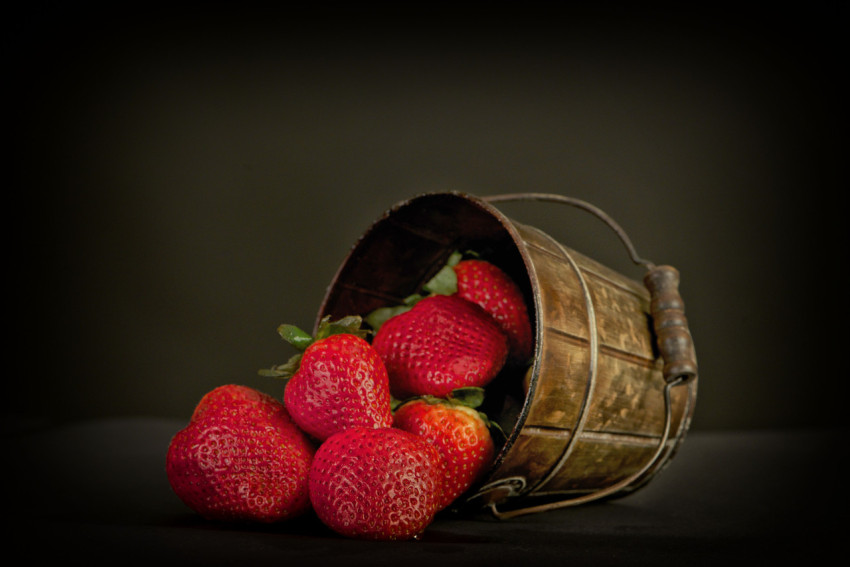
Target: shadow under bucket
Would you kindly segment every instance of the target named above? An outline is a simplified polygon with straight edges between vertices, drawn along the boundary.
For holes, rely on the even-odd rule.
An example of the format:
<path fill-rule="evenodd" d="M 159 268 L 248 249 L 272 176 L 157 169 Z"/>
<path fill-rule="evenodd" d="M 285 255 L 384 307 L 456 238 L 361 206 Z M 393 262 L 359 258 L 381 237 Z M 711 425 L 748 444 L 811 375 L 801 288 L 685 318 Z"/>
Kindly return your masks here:
<path fill-rule="evenodd" d="M 696 358 L 678 290 L 678 272 L 669 266 L 656 266 L 638 257 L 625 234 L 605 213 L 586 203 L 563 196 L 529 193 L 480 198 L 459 193 L 435 193 L 418 196 L 395 205 L 371 226 L 354 245 L 330 285 L 316 320 L 366 314 L 380 307 L 399 304 L 436 274 L 453 251 L 473 250 L 508 273 L 524 292 L 535 337 L 534 359 L 524 368 L 506 368 L 486 389 L 485 412 L 502 426 L 506 437 L 486 478 L 463 498 L 467 506 L 489 507 L 497 518 L 504 518 L 628 494 L 646 483 L 667 464 L 683 440 L 694 412 L 697 384 Z M 619 235 L 635 262 L 648 268 L 642 285 L 561 244 L 539 230 L 508 219 L 493 204 L 512 200 L 552 201 L 579 207 L 599 217 Z"/>

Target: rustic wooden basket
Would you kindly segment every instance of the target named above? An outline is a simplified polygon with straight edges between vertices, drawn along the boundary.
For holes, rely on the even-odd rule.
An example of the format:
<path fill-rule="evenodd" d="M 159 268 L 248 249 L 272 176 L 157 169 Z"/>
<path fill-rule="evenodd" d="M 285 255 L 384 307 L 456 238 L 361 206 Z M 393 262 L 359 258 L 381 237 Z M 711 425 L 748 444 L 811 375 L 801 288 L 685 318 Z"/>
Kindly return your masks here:
<path fill-rule="evenodd" d="M 394 305 L 421 288 L 455 250 L 475 250 L 507 271 L 522 288 L 532 317 L 536 342 L 534 359 L 528 368 L 506 370 L 488 389 L 486 412 L 509 414 L 512 400 L 516 408 L 493 466 L 485 480 L 467 495 L 468 506 L 488 506 L 497 517 L 504 518 L 628 494 L 646 483 L 671 460 L 687 432 L 695 406 L 697 383 L 696 360 L 678 288 L 678 272 L 669 266 L 657 266 L 638 257 L 623 230 L 602 211 L 585 202 L 563 196 L 529 193 L 479 198 L 459 193 L 433 193 L 415 197 L 392 207 L 363 234 L 343 262 L 328 289 L 317 319 L 367 313 L 379 307 Z M 539 230 L 508 219 L 492 204 L 510 200 L 532 200 L 558 202 L 578 207 L 597 216 L 618 233 L 634 262 L 648 269 L 642 285 L 561 244 Z"/>

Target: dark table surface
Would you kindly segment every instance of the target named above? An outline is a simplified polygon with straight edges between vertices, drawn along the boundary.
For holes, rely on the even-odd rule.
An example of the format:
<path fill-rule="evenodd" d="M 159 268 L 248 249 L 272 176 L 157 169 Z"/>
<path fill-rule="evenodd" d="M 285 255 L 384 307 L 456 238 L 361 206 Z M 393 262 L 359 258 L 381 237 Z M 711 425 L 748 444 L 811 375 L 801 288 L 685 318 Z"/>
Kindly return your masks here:
<path fill-rule="evenodd" d="M 839 549 L 846 522 L 846 494 L 839 489 L 845 443 L 838 431 L 692 431 L 670 466 L 640 491 L 621 499 L 499 521 L 485 512 L 472 516 L 440 515 L 420 541 L 382 543 L 350 540 L 332 534 L 311 516 L 272 526 L 246 527 L 209 523 L 189 511 L 171 491 L 164 473 L 165 450 L 172 435 L 185 424 L 174 419 L 124 418 L 6 430 L 6 512 L 9 558 L 22 551 L 28 565 L 43 560 L 79 561 L 89 565 L 367 565 L 525 565 L 650 565 L 654 564 L 717 565 L 730 560 L 768 561 L 783 559 L 817 561 Z"/>

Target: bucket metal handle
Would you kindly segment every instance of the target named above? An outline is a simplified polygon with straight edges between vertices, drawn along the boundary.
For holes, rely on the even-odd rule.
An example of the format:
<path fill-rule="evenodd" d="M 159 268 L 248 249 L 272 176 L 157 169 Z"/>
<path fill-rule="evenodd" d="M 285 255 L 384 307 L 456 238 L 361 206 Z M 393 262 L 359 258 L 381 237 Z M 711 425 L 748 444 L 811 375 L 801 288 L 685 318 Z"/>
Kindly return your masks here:
<path fill-rule="evenodd" d="M 490 203 L 509 201 L 545 201 L 566 204 L 589 212 L 600 219 L 614 231 L 626 248 L 633 262 L 648 269 L 644 277 L 644 283 L 650 294 L 650 308 L 658 349 L 664 362 L 663 375 L 667 382 L 685 383 L 697 378 L 698 369 L 692 337 L 684 311 L 684 303 L 679 292 L 679 273 L 674 267 L 667 265 L 657 266 L 653 263 L 640 257 L 627 234 L 617 222 L 601 209 L 585 201 L 571 197 L 556 194 L 540 193 L 514 193 L 488 196 L 481 198 Z"/>
<path fill-rule="evenodd" d="M 697 364 L 692 339 L 684 312 L 684 303 L 678 290 L 679 274 L 675 268 L 665 265 L 659 266 L 639 256 L 625 231 L 608 215 L 596 206 L 575 198 L 555 194 L 537 193 L 518 193 L 487 196 L 481 199 L 490 203 L 509 201 L 548 201 L 570 205 L 584 210 L 599 218 L 613 230 L 624 244 L 633 262 L 647 268 L 643 283 L 650 293 L 650 313 L 652 317 L 657 346 L 664 363 L 663 369 L 665 410 L 664 421 L 661 437 L 652 457 L 638 470 L 615 484 L 588 494 L 560 501 L 500 512 L 495 502 L 490 504 L 491 513 L 499 519 L 507 519 L 522 515 L 578 505 L 610 496 L 630 486 L 663 459 L 671 431 L 672 417 L 671 389 L 695 380 L 697 376 Z"/>

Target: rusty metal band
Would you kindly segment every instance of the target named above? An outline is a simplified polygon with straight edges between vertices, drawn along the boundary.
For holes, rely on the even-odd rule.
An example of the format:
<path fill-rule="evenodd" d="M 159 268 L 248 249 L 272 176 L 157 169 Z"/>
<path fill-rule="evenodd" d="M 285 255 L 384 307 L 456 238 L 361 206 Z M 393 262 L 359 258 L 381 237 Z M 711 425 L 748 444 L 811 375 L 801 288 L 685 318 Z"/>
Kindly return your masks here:
<path fill-rule="evenodd" d="M 589 409 L 595 389 L 598 368 L 599 348 L 599 339 L 597 330 L 595 309 L 588 285 L 580 269 L 565 247 L 538 229 L 531 227 L 538 234 L 545 237 L 557 247 L 564 260 L 568 262 L 577 277 L 583 295 L 587 317 L 589 353 L 589 357 L 585 390 L 579 412 L 579 418 L 569 437 L 560 457 L 547 473 L 527 493 L 534 494 L 556 477 L 570 456 L 577 441 L 583 432 L 589 413 Z"/>

